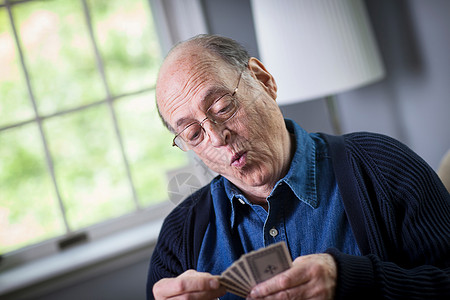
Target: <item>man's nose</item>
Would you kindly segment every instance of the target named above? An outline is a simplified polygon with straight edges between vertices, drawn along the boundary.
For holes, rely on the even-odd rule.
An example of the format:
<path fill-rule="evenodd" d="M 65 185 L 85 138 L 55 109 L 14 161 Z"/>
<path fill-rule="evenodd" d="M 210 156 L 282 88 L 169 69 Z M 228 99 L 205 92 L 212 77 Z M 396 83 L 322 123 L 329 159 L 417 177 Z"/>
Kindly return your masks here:
<path fill-rule="evenodd" d="M 205 131 L 209 137 L 209 140 L 211 144 L 215 147 L 219 147 L 227 144 L 231 135 L 230 132 L 227 127 L 223 124 L 217 124 L 211 121 L 207 122 L 206 121 L 203 125 Z"/>

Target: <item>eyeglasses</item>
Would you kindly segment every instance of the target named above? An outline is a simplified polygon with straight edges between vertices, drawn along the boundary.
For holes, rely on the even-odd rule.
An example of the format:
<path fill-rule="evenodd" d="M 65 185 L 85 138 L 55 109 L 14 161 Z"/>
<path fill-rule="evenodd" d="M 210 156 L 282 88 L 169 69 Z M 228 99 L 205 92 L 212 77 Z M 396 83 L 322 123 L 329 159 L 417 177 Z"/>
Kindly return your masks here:
<path fill-rule="evenodd" d="M 172 146 L 178 146 L 182 151 L 187 151 L 196 147 L 204 140 L 206 132 L 202 125 L 208 120 L 215 124 L 223 124 L 233 118 L 238 110 L 239 105 L 235 97 L 237 92 L 242 74 L 239 75 L 238 83 L 232 94 L 228 93 L 216 99 L 206 112 L 206 117 L 200 122 L 196 121 L 188 125 L 174 137 Z"/>

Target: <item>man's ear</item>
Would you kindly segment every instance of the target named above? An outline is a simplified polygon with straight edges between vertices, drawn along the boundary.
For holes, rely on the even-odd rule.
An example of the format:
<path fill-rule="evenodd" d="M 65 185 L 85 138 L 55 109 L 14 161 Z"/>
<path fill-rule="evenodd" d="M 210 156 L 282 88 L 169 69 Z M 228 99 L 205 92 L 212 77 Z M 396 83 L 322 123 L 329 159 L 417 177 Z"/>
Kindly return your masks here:
<path fill-rule="evenodd" d="M 257 58 L 253 57 L 252 56 L 249 60 L 248 65 L 249 70 L 253 73 L 255 77 L 262 85 L 269 94 L 274 100 L 276 100 L 277 94 L 277 85 L 273 76 L 269 73 L 265 67 L 262 62 L 260 62 Z"/>

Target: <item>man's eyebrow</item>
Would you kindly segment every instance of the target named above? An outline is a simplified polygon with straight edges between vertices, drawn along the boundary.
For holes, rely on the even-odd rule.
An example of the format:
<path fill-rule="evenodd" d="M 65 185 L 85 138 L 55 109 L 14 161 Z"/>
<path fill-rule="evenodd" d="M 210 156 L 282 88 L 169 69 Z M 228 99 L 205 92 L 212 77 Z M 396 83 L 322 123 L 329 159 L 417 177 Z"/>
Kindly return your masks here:
<path fill-rule="evenodd" d="M 203 97 L 200 102 L 203 105 L 205 105 L 205 103 L 211 100 L 215 100 L 223 94 L 227 93 L 227 88 L 224 86 L 217 86 L 213 88 L 212 88 L 207 91 Z"/>
<path fill-rule="evenodd" d="M 182 125 L 185 123 L 186 123 L 189 118 L 181 117 L 183 118 L 178 119 L 176 123 L 176 126 L 175 130 L 176 130 Z"/>
<path fill-rule="evenodd" d="M 216 87 L 218 86 L 208 89 L 205 94 L 200 101 L 201 108 L 202 106 L 205 110 L 208 108 L 204 107 L 208 102 L 210 99 L 214 100 L 219 97 L 220 97 L 222 93 L 226 93 L 227 91 L 226 87 L 222 86 Z M 176 128 L 174 129 L 178 129 L 181 125 L 188 123 L 190 124 L 192 122 L 187 122 L 192 118 L 185 117 L 181 117 L 183 118 L 178 119 L 176 123 Z"/>

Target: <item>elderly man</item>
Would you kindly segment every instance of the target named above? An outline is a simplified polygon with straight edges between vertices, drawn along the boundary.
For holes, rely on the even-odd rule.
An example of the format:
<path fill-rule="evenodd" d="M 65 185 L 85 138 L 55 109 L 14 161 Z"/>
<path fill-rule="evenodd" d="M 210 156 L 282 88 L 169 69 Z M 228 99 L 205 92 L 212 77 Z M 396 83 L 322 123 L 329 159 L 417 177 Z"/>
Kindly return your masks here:
<path fill-rule="evenodd" d="M 407 147 L 389 137 L 367 133 L 355 133 L 340 137 L 307 133 L 294 122 L 284 119 L 276 103 L 277 87 L 275 80 L 261 62 L 250 56 L 241 46 L 231 39 L 209 35 L 200 35 L 178 45 L 169 53 L 160 70 L 156 91 L 158 108 L 164 123 L 175 134 L 174 145 L 184 151 L 193 150 L 206 165 L 220 175 L 180 204 L 166 219 L 150 264 L 147 292 L 149 298 L 213 299 L 219 297 L 230 299 L 237 296 L 226 293 L 217 276 L 243 254 L 284 240 L 294 261 L 290 269 L 254 287 L 248 297 L 256 299 L 400 299 L 450 298 L 450 196 L 431 168 Z"/>

